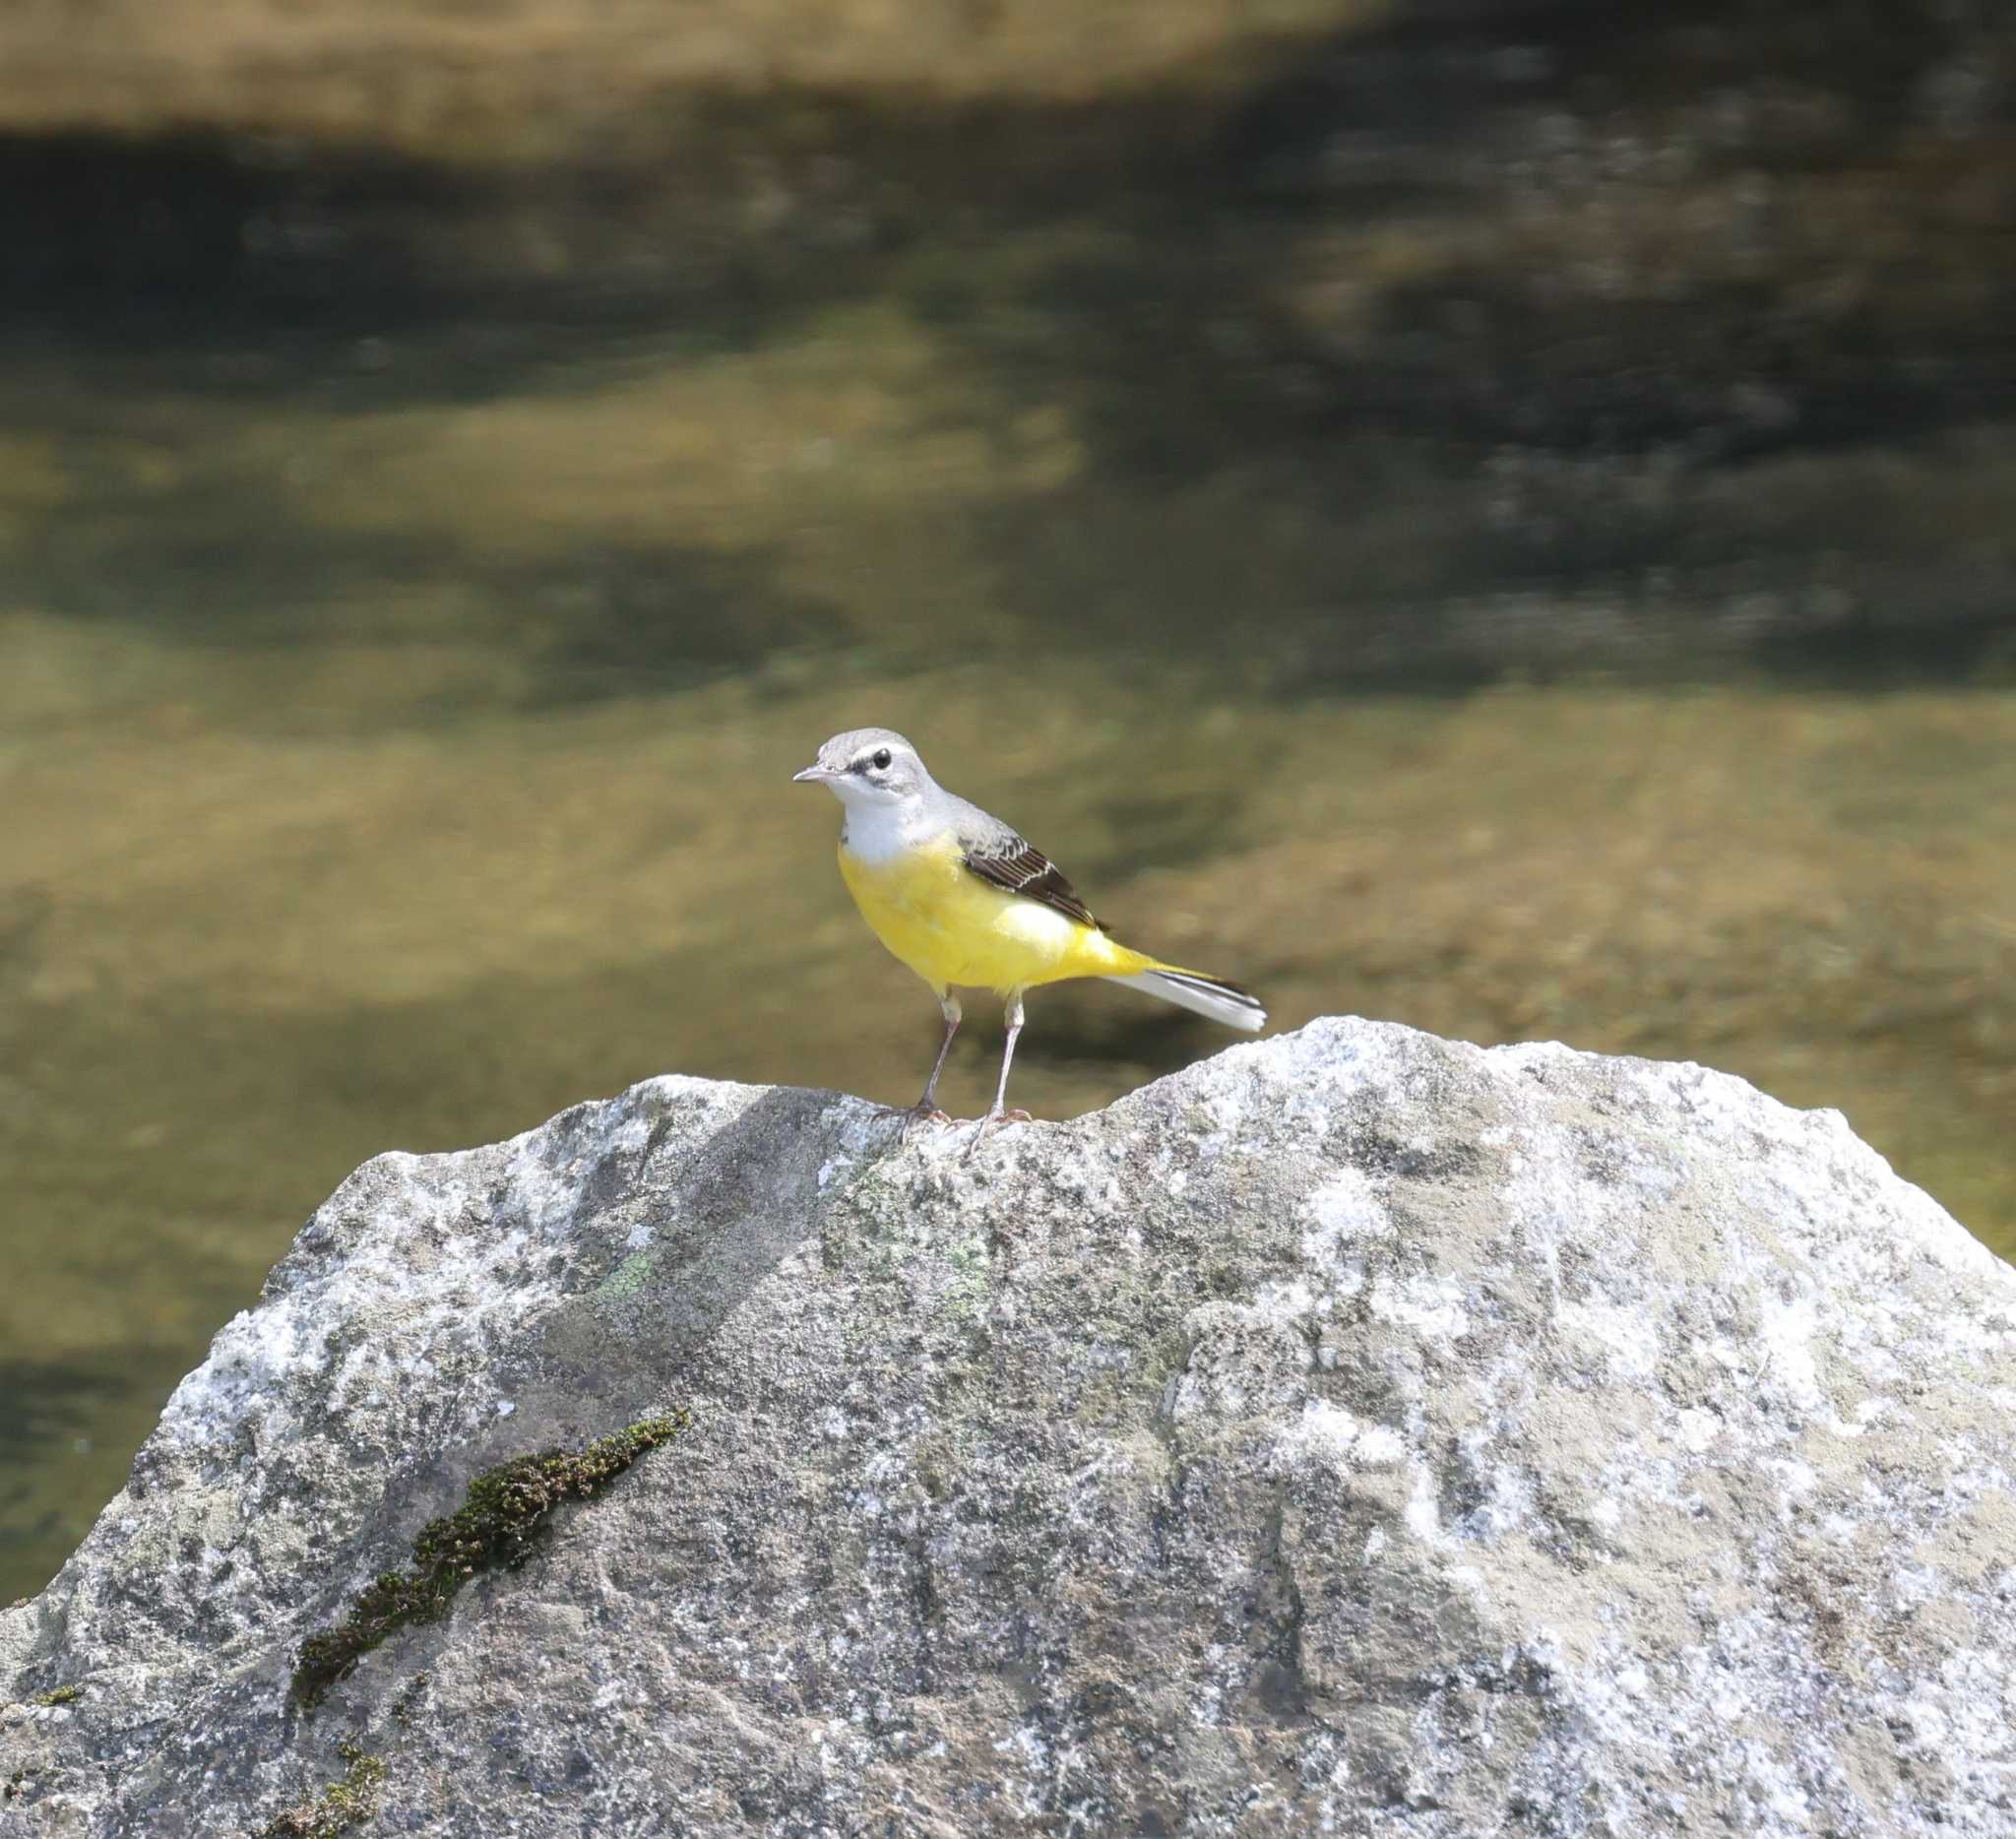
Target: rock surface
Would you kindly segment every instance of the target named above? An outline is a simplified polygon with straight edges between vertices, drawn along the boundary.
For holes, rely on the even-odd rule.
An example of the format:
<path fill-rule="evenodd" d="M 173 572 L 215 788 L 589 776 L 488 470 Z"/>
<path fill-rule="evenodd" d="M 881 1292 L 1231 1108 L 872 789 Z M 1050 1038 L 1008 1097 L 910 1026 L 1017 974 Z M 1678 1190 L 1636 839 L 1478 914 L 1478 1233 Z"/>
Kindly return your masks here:
<path fill-rule="evenodd" d="M 1330 1020 L 1215 1058 L 1075 1122 L 897 1146 L 889 1121 L 836 1095 L 662 1078 L 468 1154 L 378 1157 L 346 1181 L 170 1401 L 120 1495 L 42 1598 L 0 1618 L 0 1832 L 176 1835 L 341 1830 L 327 1785 L 348 1779 L 363 1834 L 2005 1834 L 2015 1829 L 2016 1278 L 1828 1113 L 1794 1113 L 1726 1075 L 1530 1046 L 1484 1051 L 1379 1024 Z M 565 1506 L 530 1563 L 473 1579 L 446 1620 L 396 1632 L 311 1711 L 288 1699 L 292 1656 L 489 1466 L 669 1407 L 694 1423 L 587 1504 Z"/>

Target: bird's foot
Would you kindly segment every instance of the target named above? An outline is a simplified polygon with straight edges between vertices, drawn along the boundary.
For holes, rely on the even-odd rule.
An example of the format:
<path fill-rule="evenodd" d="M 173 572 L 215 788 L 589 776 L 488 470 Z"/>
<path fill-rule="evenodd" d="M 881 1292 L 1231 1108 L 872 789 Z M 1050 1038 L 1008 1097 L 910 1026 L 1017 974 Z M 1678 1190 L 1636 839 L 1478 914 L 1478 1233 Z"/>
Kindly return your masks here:
<path fill-rule="evenodd" d="M 972 1124 L 972 1134 L 966 1145 L 965 1153 L 970 1155 L 986 1137 L 991 1130 L 1005 1124 L 1032 1121 L 1031 1113 L 1021 1109 L 992 1110 Z"/>
<path fill-rule="evenodd" d="M 882 1114 L 901 1119 L 900 1141 L 908 1143 L 917 1129 L 925 1125 L 940 1126 L 948 1125 L 954 1121 L 949 1114 L 928 1100 L 921 1100 L 909 1108 L 885 1108 Z"/>

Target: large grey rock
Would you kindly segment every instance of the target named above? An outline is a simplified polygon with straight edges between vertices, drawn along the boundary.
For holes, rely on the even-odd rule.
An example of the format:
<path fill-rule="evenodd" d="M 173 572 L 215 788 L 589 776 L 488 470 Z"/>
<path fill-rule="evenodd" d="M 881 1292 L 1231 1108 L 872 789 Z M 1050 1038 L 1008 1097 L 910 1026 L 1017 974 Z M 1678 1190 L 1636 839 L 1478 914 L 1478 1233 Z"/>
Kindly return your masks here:
<path fill-rule="evenodd" d="M 0 1821 L 9 1836 L 255 1832 L 343 1774 L 342 1737 L 385 1765 L 368 1831 L 465 1835 L 1172 1833 L 2006 1834 L 2016 1830 L 2011 1657 L 2016 1651 L 2016 1278 L 1828 1113 L 1796 1113 L 1715 1072 L 1529 1046 L 1484 1051 L 1375 1024 L 1329 1021 L 1220 1056 L 1076 1122 L 898 1146 L 889 1123 L 849 1098 L 663 1077 L 504 1144 L 458 1155 L 379 1157 L 343 1185 L 171 1400 L 122 1492 L 42 1598 L 0 1618 Z M 291 1657 L 487 1465 L 673 1404 L 695 1423 L 590 1504 L 562 1509 L 538 1556 L 472 1583 L 448 1620 L 395 1634 L 310 1713 L 288 1703 Z"/>

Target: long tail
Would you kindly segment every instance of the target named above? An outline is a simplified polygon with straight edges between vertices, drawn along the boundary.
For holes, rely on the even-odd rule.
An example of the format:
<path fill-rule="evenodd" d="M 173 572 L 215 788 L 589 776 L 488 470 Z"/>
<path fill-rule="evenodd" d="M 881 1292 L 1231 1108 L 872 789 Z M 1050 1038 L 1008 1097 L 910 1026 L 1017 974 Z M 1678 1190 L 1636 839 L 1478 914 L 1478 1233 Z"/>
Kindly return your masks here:
<path fill-rule="evenodd" d="M 1266 1023 L 1266 1009 L 1256 997 L 1238 986 L 1174 967 L 1162 966 L 1130 975 L 1108 976 L 1103 980 L 1135 988 L 1233 1028 L 1258 1032 Z"/>

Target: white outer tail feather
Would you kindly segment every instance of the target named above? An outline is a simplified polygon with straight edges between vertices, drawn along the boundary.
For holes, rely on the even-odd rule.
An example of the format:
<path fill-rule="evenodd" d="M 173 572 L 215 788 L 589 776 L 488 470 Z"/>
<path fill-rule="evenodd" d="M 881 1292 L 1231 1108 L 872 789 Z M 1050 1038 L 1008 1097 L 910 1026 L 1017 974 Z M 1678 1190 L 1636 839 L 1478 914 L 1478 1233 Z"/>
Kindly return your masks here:
<path fill-rule="evenodd" d="M 1135 988 L 1233 1028 L 1256 1032 L 1267 1022 L 1264 1006 L 1248 994 L 1192 974 L 1169 971 L 1151 971 L 1127 976 L 1110 976 L 1102 980 Z"/>

